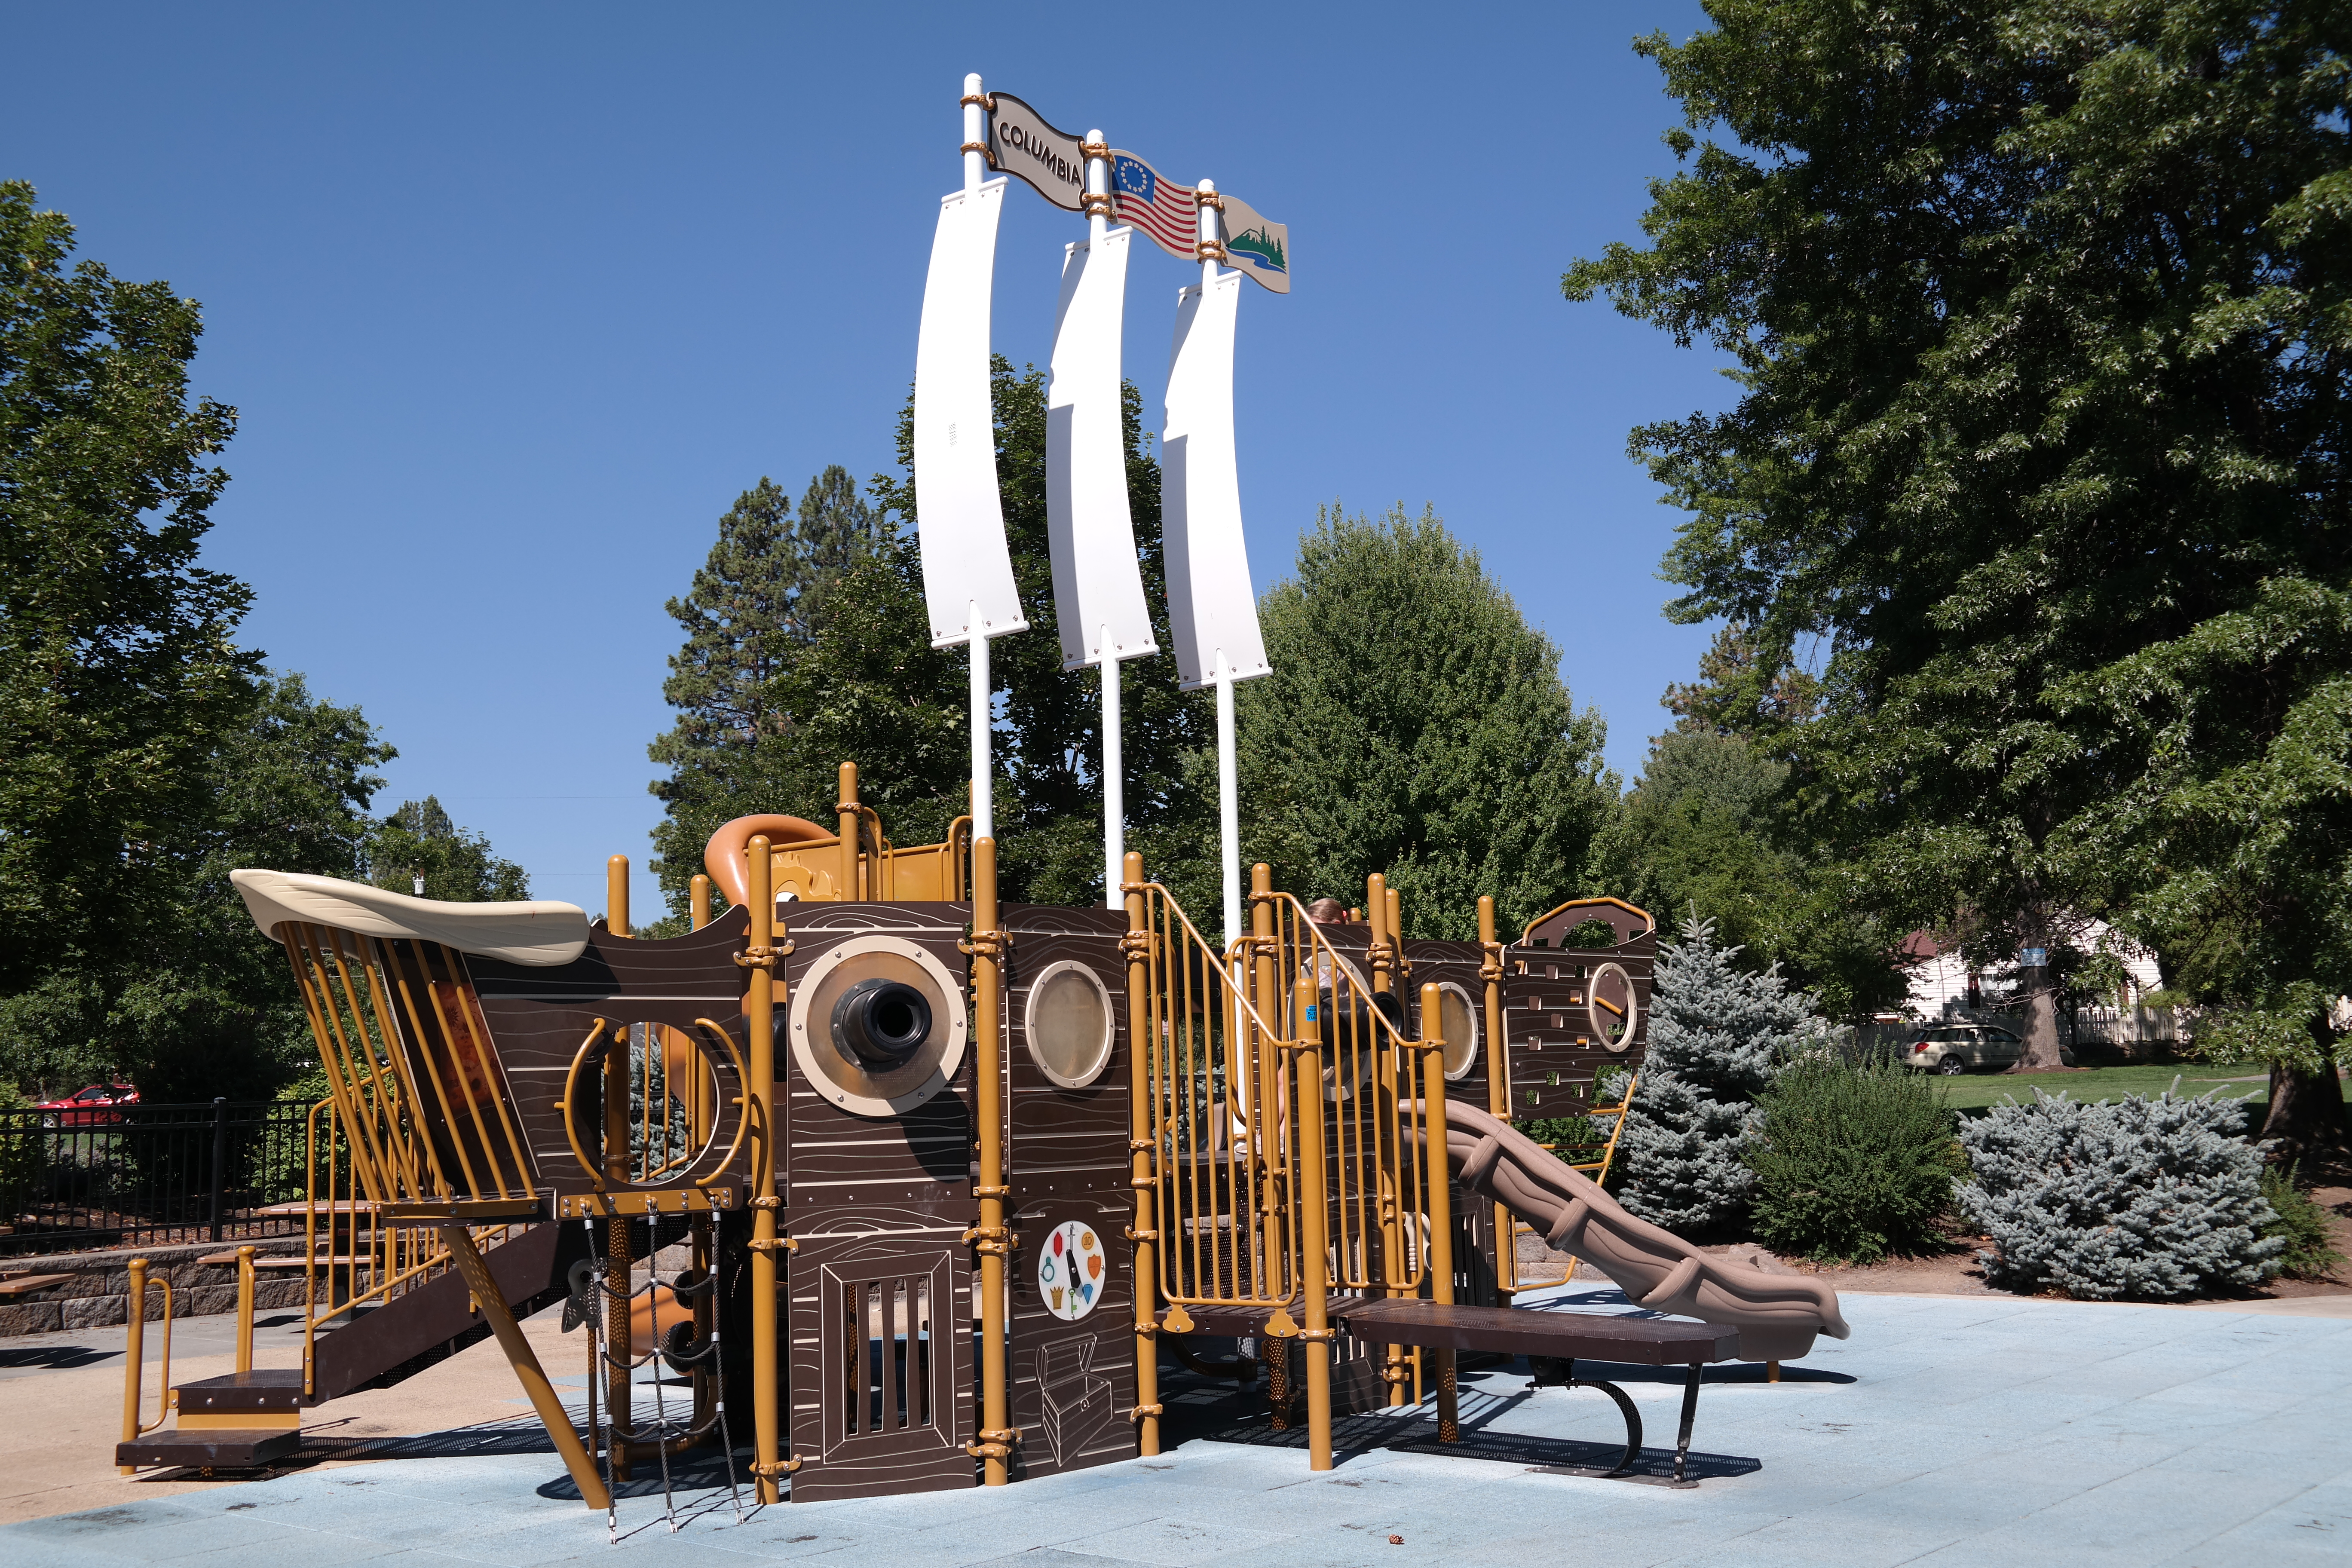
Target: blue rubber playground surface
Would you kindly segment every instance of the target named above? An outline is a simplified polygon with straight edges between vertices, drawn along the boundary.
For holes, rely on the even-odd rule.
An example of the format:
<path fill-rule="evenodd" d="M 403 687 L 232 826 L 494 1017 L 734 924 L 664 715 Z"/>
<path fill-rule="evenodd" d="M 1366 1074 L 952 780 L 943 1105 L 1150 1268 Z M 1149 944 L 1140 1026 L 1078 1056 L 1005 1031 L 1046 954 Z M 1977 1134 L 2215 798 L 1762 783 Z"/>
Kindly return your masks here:
<path fill-rule="evenodd" d="M 341 1564 L 725 1563 L 760 1558 L 880 1568 L 1108 1568 L 1113 1564 L 1265 1568 L 1364 1563 L 1823 1564 L 2346 1564 L 2352 1555 L 2352 1321 L 1984 1298 L 1846 1296 L 1854 1332 L 1767 1385 L 1758 1367 L 1718 1368 L 1700 1397 L 1690 1488 L 1667 1485 L 1680 1380 L 1620 1368 L 1648 1432 L 1641 1474 L 1613 1480 L 1572 1472 L 1612 1464 L 1624 1439 L 1617 1409 L 1594 1390 L 1530 1389 L 1524 1364 L 1464 1377 L 1464 1442 L 1441 1448 L 1427 1413 L 1357 1417 L 1341 1424 L 1336 1469 L 1311 1474 L 1299 1432 L 1276 1435 L 1230 1394 L 1171 1392 L 1171 1421 L 1196 1433 L 1161 1457 L 1003 1488 L 873 1500 L 736 1509 L 712 1461 L 676 1474 L 678 1529 L 672 1531 L 657 1479 L 619 1500 L 615 1547 L 604 1515 L 586 1510 L 523 1408 L 509 1425 L 404 1441 L 419 1455 L 141 1501 L 128 1482 L 121 1504 L 0 1529 L 0 1564 L 68 1568 L 167 1563 L 213 1568 L 335 1568 Z M 1614 1292 L 1570 1288 L 1557 1309 L 1627 1311 Z"/>

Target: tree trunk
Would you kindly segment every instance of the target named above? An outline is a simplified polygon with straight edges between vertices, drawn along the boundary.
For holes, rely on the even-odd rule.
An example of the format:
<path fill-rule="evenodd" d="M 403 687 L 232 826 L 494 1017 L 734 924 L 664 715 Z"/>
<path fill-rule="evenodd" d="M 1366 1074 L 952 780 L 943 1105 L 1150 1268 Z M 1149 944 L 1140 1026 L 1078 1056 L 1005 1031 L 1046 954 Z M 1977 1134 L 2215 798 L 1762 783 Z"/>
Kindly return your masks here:
<path fill-rule="evenodd" d="M 2325 1016 L 2315 1022 L 2314 1030 L 2325 1066 L 2318 1071 L 2306 1071 L 2286 1064 L 2274 1064 L 2270 1070 L 2270 1100 L 2260 1135 L 2263 1140 L 2275 1140 L 2267 1155 L 2273 1163 L 2312 1163 L 2342 1157 L 2352 1145 L 2352 1129 L 2347 1129 L 2347 1110 L 2335 1060 L 2337 1034 Z"/>
<path fill-rule="evenodd" d="M 2020 972 L 2025 985 L 2026 1014 L 2023 1057 L 2008 1070 L 2015 1074 L 2055 1070 L 2063 1068 L 2057 1018 L 2056 994 L 2052 984 L 2052 970 L 2044 964 Z"/>

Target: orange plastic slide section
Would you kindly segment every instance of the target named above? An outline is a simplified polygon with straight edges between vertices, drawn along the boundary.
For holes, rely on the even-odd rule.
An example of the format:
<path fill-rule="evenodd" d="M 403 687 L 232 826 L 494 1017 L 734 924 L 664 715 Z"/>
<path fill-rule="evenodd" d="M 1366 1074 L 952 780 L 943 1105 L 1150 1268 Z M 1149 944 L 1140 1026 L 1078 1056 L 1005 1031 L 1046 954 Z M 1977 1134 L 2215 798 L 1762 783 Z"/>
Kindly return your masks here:
<path fill-rule="evenodd" d="M 743 904 L 750 899 L 746 854 L 751 837 L 765 834 L 775 847 L 799 843 L 839 842 L 836 831 L 796 816 L 771 814 L 757 814 L 731 819 L 715 831 L 706 846 L 705 868 L 714 883 L 731 904 Z"/>
<path fill-rule="evenodd" d="M 1827 1285 L 1806 1277 L 1770 1273 L 1708 1256 L 1672 1233 L 1630 1215 L 1597 1184 L 1510 1126 L 1475 1108 L 1448 1105 L 1447 1152 L 1465 1186 L 1505 1205 L 1541 1232 L 1553 1248 L 1569 1251 L 1599 1268 L 1632 1300 L 1645 1309 L 1739 1329 L 1741 1360 L 1797 1360 L 1809 1352 L 1818 1333 L 1845 1340 L 1851 1331 L 1840 1312 L 1837 1296 Z"/>

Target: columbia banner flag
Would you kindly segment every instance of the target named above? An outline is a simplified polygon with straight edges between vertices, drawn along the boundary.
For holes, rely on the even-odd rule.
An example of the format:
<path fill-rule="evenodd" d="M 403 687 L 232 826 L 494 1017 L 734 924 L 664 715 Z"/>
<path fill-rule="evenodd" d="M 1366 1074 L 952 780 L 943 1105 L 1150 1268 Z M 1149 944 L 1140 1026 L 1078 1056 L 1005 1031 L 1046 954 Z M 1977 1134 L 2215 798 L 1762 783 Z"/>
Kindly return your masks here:
<path fill-rule="evenodd" d="M 1082 211 L 1085 176 L 1081 138 L 1055 128 L 1024 101 L 1006 92 L 993 93 L 993 108 L 990 120 L 990 161 L 998 171 L 1020 177 L 1056 206 L 1074 212 Z"/>
<path fill-rule="evenodd" d="M 1269 222 L 1250 206 L 1231 195 L 1223 195 L 1223 239 L 1227 265 L 1276 293 L 1290 292 L 1289 238 L 1286 226 Z"/>

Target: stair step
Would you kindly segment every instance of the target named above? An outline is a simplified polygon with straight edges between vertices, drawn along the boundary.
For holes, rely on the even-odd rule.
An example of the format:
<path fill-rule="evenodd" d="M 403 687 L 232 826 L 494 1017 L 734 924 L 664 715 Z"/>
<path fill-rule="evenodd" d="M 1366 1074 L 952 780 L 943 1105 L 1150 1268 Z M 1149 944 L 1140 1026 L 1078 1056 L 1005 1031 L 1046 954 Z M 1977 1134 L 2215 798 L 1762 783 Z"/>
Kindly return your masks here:
<path fill-rule="evenodd" d="M 310 1403 L 303 1394 L 304 1378 L 300 1368 L 234 1373 L 177 1384 L 178 1407 L 184 1415 L 297 1410 Z"/>
<path fill-rule="evenodd" d="M 118 1465 L 205 1468 L 251 1468 L 266 1464 L 293 1452 L 300 1445 L 299 1430 L 211 1428 L 163 1430 L 117 1446 L 115 1461 Z"/>

